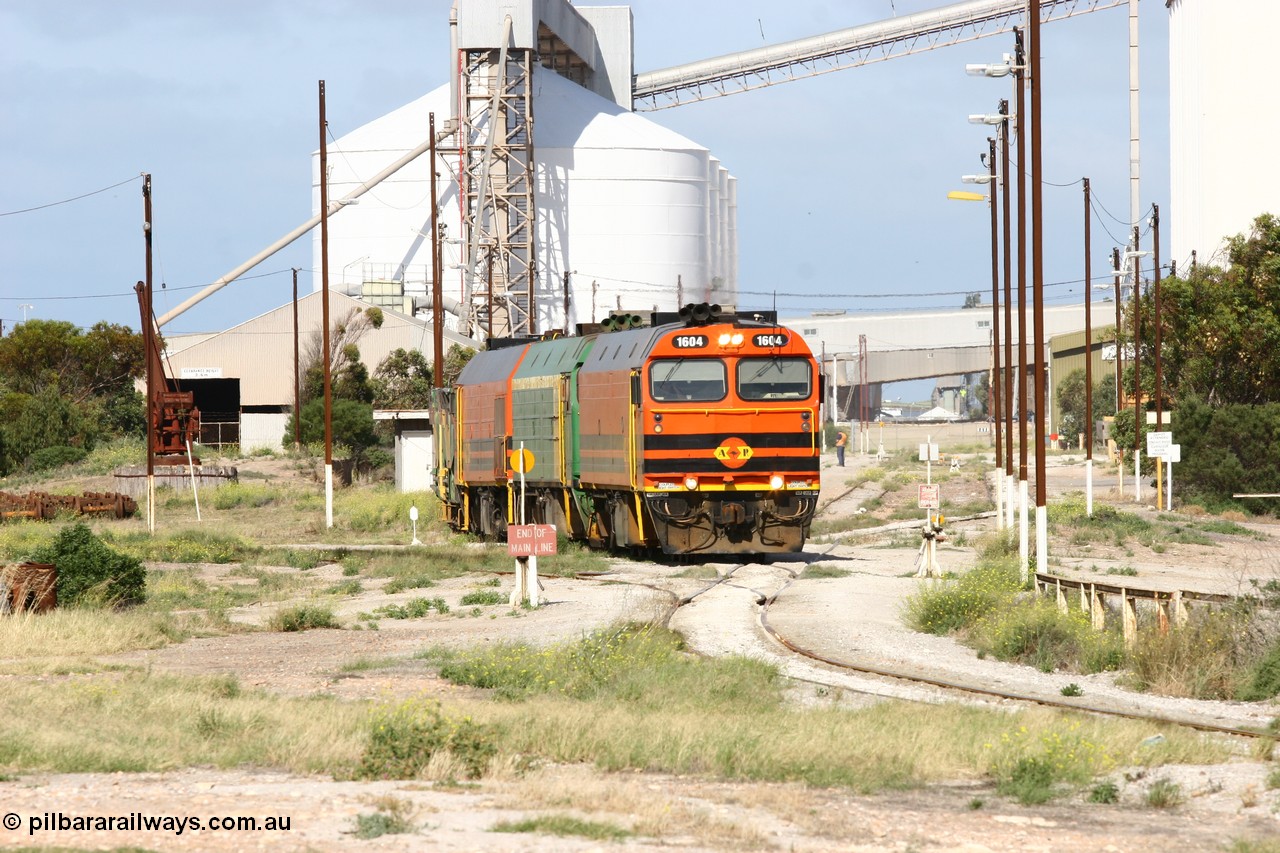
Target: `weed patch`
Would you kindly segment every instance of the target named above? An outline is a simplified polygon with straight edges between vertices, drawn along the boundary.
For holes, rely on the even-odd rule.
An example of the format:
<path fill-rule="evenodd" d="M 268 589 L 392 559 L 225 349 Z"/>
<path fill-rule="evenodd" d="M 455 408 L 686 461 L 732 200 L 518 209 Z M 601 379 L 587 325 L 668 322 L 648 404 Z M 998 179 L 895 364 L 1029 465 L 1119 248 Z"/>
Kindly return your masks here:
<path fill-rule="evenodd" d="M 947 580 L 924 586 L 906 600 L 903 619 L 910 628 L 927 633 L 943 635 L 972 626 L 988 614 L 1011 602 L 1021 586 L 1016 562 L 1008 558 L 983 562 L 952 582 Z"/>
<path fill-rule="evenodd" d="M 360 779 L 410 779 L 419 777 L 437 753 L 446 752 L 462 764 L 468 777 L 477 778 L 482 775 L 490 759 L 498 753 L 493 731 L 489 727 L 475 723 L 469 717 L 451 718 L 445 715 L 437 702 L 413 699 L 376 709 L 370 715 L 368 744 L 360 761 L 357 774 Z"/>
<path fill-rule="evenodd" d="M 273 614 L 268 624 L 271 630 L 283 632 L 292 632 L 323 628 L 340 628 L 331 608 L 325 605 L 305 604 L 282 609 Z"/>
<path fill-rule="evenodd" d="M 500 822 L 491 828 L 493 832 L 549 834 L 564 837 L 581 837 L 601 841 L 620 841 L 630 836 L 630 832 L 613 824 L 581 819 L 566 815 L 546 815 L 513 822 L 509 821 Z"/>

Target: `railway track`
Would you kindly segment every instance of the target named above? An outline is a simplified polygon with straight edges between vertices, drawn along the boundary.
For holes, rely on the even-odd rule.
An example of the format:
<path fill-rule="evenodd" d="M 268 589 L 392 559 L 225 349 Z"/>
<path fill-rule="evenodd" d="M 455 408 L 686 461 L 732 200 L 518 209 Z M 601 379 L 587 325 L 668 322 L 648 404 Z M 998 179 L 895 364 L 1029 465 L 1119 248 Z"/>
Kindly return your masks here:
<path fill-rule="evenodd" d="M 641 585 L 664 592 L 673 598 L 667 623 L 686 637 L 692 648 L 703 653 L 766 656 L 781 664 L 784 676 L 794 681 L 875 697 L 928 702 L 953 701 L 958 694 L 984 703 L 1031 704 L 1064 710 L 1143 721 L 1162 726 L 1179 726 L 1206 732 L 1249 738 L 1279 740 L 1280 734 L 1215 721 L 1207 716 L 1148 712 L 1111 703 L 1001 689 L 971 678 L 948 677 L 905 666 L 882 666 L 809 648 L 803 640 L 787 635 L 770 621 L 770 611 L 787 593 L 809 564 L 831 555 L 839 545 L 833 544 L 808 552 L 792 562 L 779 559 L 767 564 L 749 562 L 730 565 L 714 579 L 694 591 L 681 594 L 659 584 L 635 581 Z M 768 639 L 768 645 L 761 649 L 760 632 Z"/>

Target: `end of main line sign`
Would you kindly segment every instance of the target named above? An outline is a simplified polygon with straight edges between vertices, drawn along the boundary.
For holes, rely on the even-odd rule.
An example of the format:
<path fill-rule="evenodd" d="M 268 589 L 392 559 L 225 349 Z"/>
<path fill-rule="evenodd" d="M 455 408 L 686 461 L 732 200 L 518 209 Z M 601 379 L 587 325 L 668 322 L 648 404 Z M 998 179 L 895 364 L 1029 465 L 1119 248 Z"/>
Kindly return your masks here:
<path fill-rule="evenodd" d="M 538 557 L 557 554 L 557 544 L 556 529 L 554 525 L 525 524 L 527 525 L 508 525 L 507 530 L 508 554 L 514 557 Z"/>

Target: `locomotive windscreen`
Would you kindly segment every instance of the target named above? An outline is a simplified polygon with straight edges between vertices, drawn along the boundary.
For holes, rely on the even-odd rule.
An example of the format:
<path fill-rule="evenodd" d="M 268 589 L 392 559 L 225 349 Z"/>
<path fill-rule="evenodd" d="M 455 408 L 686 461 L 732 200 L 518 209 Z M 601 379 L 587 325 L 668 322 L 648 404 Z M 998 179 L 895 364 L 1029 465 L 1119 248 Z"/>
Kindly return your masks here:
<path fill-rule="evenodd" d="M 650 368 L 650 395 L 655 401 L 666 402 L 688 401 L 693 402 L 712 402 L 724 399 L 727 394 L 726 366 L 722 360 L 702 358 L 655 359 Z"/>
<path fill-rule="evenodd" d="M 737 363 L 737 387 L 739 397 L 744 400 L 770 400 L 807 399 L 811 393 L 812 381 L 812 363 L 809 358 L 780 357 L 744 358 Z"/>

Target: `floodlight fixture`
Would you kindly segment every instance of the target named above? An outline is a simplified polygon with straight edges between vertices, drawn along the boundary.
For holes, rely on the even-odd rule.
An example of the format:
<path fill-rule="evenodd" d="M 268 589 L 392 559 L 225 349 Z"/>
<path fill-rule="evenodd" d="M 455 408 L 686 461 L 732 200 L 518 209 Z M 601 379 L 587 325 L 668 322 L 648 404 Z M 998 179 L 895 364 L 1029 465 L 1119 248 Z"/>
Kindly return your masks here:
<path fill-rule="evenodd" d="M 964 175 L 961 179 L 963 183 L 978 184 L 987 184 L 992 182 L 994 176 L 987 174 L 983 174 L 981 175 Z"/>
<path fill-rule="evenodd" d="M 999 125 L 1009 117 L 1001 114 L 969 114 L 968 119 L 969 123 L 981 125 Z"/>

